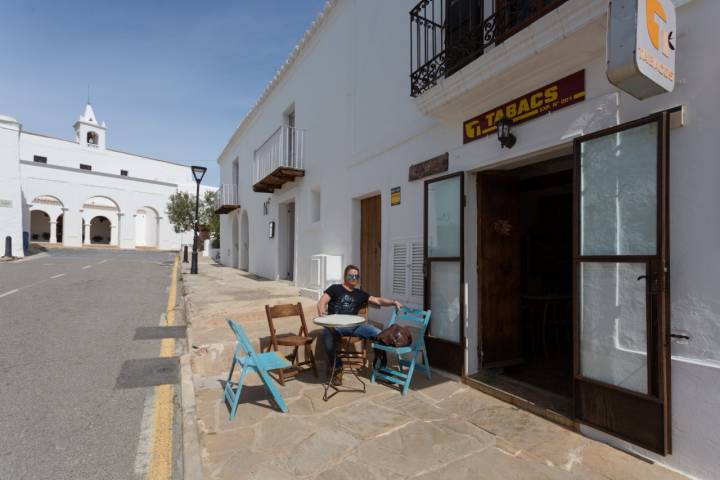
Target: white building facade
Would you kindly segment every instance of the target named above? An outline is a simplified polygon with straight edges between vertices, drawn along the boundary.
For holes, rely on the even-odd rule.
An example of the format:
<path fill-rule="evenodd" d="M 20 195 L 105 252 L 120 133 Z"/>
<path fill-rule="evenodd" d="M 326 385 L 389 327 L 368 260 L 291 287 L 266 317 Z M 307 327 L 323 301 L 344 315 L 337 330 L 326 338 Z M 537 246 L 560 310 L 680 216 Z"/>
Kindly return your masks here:
<path fill-rule="evenodd" d="M 427 342 L 432 365 L 461 375 L 465 382 L 599 439 L 698 478 L 714 478 L 720 470 L 720 387 L 720 287 L 715 277 L 720 269 L 720 223 L 713 218 L 719 201 L 720 141 L 711 118 L 719 104 L 720 63 L 712 60 L 720 35 L 713 22 L 720 14 L 720 3 L 693 0 L 612 2 L 629 9 L 641 5 L 649 11 L 636 25 L 656 28 L 664 50 L 677 51 L 675 89 L 640 101 L 611 84 L 606 73 L 609 1 L 584 0 L 424 1 L 331 0 L 228 142 L 218 161 L 221 172 L 221 262 L 265 277 L 290 280 L 314 297 L 349 263 L 360 265 L 364 289 L 433 311 Z M 501 146 L 495 125 L 503 117 L 512 119 L 511 134 Z M 671 8 L 677 13 L 677 31 L 666 29 Z"/>
<path fill-rule="evenodd" d="M 173 250 L 192 241 L 192 232 L 176 234 L 165 213 L 169 196 L 178 191 L 185 191 L 195 195 L 196 185 L 188 166 L 110 149 L 106 146 L 107 125 L 98 121 L 91 105 L 87 104 L 83 113 L 74 124 L 75 140 L 65 140 L 25 131 L 19 122 L 10 117 L 0 117 L 0 143 L 3 171 L 12 173 L 0 182 L 0 214 L 3 220 L 0 233 L 4 241 L 12 238 L 12 256 L 23 257 L 23 242 L 59 244 L 66 246 L 103 245 L 125 248 L 143 247 Z M 212 188 L 203 186 L 201 194 Z"/>

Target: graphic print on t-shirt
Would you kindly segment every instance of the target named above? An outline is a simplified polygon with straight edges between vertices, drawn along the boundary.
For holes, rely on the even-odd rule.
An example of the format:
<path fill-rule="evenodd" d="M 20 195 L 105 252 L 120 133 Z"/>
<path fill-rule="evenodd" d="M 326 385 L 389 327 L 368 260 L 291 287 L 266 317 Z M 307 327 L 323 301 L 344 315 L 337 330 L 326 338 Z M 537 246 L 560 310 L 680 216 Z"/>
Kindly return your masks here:
<path fill-rule="evenodd" d="M 341 298 L 338 303 L 338 310 L 343 313 L 352 312 L 356 311 L 354 298 L 348 294 L 344 294 Z"/>

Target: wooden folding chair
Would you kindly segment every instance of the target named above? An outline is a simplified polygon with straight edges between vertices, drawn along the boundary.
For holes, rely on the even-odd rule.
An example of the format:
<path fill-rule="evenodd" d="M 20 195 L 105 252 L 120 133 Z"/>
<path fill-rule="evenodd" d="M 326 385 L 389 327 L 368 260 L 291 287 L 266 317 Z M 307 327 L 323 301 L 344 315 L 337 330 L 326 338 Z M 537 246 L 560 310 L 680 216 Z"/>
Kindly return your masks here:
<path fill-rule="evenodd" d="M 368 346 L 370 341 L 362 337 L 351 336 L 347 338 L 347 345 L 353 345 L 353 349 L 360 341 L 360 348 L 356 357 L 358 361 L 357 364 L 367 368 L 370 364 L 368 354 L 369 349 Z M 367 319 L 369 314 L 368 309 L 368 304 L 367 302 L 363 304 L 357 314 Z"/>
<path fill-rule="evenodd" d="M 294 375 L 300 372 L 300 367 L 306 365 L 310 365 L 316 378 L 318 374 L 314 355 L 312 349 L 312 345 L 314 338 L 309 335 L 303 310 L 302 303 L 271 306 L 266 305 L 265 309 L 269 327 L 271 339 L 271 348 L 277 352 L 280 346 L 289 347 L 293 348 L 292 353 L 284 357 L 292 363 L 290 367 L 295 371 Z M 285 317 L 299 316 L 301 325 L 297 335 L 289 334 L 277 335 L 273 319 Z M 280 369 L 278 373 L 280 385 L 284 385 L 285 377 L 285 369 Z M 299 351 L 300 347 L 304 347 L 305 359 L 303 362 L 299 362 Z"/>
<path fill-rule="evenodd" d="M 224 399 L 230 404 L 230 420 L 234 419 L 246 374 L 251 371 L 259 375 L 266 388 L 279 408 L 285 413 L 289 410 L 269 374 L 268 370 L 280 369 L 289 367 L 290 363 L 275 352 L 256 353 L 249 338 L 242 327 L 230 318 L 226 319 L 236 338 L 236 347 L 233 357 L 231 367 L 224 389 Z M 237 364 L 241 367 L 237 388 L 233 389 L 232 377 Z"/>

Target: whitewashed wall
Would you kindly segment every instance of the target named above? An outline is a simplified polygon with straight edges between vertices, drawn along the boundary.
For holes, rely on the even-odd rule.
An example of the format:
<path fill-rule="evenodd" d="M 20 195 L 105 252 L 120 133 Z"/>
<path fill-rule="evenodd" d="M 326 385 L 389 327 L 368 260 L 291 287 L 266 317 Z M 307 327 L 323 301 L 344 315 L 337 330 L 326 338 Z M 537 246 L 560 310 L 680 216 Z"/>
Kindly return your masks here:
<path fill-rule="evenodd" d="M 450 153 L 450 172 L 466 171 L 466 212 L 467 372 L 477 372 L 477 313 L 475 171 L 490 167 L 505 166 L 543 152 L 569 153 L 573 138 L 678 105 L 687 106 L 687 125 L 671 132 L 670 202 L 672 331 L 691 335 L 689 343 L 672 345 L 673 407 L 673 455 L 663 458 L 610 437 L 605 440 L 701 478 L 712 478 L 720 469 L 720 416 L 720 281 L 720 223 L 716 219 L 720 196 L 719 136 L 714 121 L 720 105 L 720 63 L 713 61 L 720 36 L 713 20 L 720 17 L 720 2 L 678 2 L 678 83 L 675 91 L 640 102 L 618 91 L 606 80 L 604 50 L 605 17 L 597 18 L 586 28 L 578 57 L 585 58 L 587 100 L 515 128 L 518 143 L 512 150 L 501 149 L 493 136 L 462 146 L 462 115 L 441 120 L 422 115 L 409 94 L 409 62 L 408 13 L 415 1 L 341 0 L 254 117 L 230 143 L 219 160 L 222 183 L 231 183 L 231 161 L 240 158 L 240 211 L 222 217 L 222 263 L 233 264 L 237 254 L 233 246 L 233 216 L 246 212 L 249 217 L 249 271 L 271 278 L 279 277 L 279 237 L 267 239 L 267 222 L 279 220 L 278 205 L 293 199 L 296 203 L 296 285 L 307 286 L 311 255 L 320 253 L 341 255 L 346 263 L 359 261 L 359 198 L 376 193 L 382 194 L 382 294 L 390 296 L 390 244 L 394 239 L 419 237 L 422 233 L 423 182 L 408 182 L 408 166 L 446 152 Z M 305 177 L 270 195 L 252 192 L 251 166 L 254 152 L 283 121 L 283 112 L 294 103 L 297 127 L 306 129 Z M 542 71 L 522 71 L 491 93 L 488 109 L 539 87 L 537 73 L 555 80 L 574 72 L 565 70 L 549 58 Z M 311 190 L 321 188 L 321 220 L 310 222 Z M 392 187 L 402 187 L 402 205 L 391 208 L 388 195 Z M 263 202 L 270 198 L 269 215 L 263 216 Z M 585 427 L 584 432 L 597 437 L 601 434 Z"/>
<path fill-rule="evenodd" d="M 23 257 L 22 238 L 22 206 L 20 186 L 19 147 L 18 149 L 20 125 L 13 118 L 0 116 L 0 171 L 4 173 L 0 177 L 0 220 L 0 256 L 5 255 L 5 239 L 9 236 L 12 240 L 12 256 Z"/>

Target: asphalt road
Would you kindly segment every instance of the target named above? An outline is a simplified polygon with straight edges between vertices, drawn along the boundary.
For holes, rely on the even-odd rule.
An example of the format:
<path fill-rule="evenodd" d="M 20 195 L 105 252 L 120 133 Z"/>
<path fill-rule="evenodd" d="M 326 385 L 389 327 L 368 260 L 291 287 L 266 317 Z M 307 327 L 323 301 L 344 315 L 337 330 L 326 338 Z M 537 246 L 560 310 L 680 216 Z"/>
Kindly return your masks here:
<path fill-rule="evenodd" d="M 0 479 L 140 479 L 148 468 L 152 421 L 153 375 L 137 365 L 160 356 L 160 339 L 135 339 L 138 332 L 160 324 L 166 309 L 174 255 L 166 252 L 135 252 L 112 250 L 51 250 L 19 263 L 0 263 Z"/>

